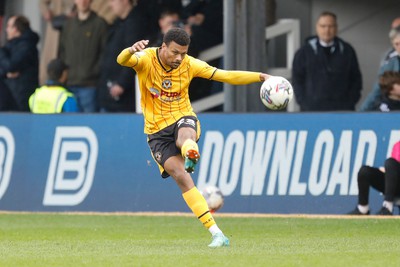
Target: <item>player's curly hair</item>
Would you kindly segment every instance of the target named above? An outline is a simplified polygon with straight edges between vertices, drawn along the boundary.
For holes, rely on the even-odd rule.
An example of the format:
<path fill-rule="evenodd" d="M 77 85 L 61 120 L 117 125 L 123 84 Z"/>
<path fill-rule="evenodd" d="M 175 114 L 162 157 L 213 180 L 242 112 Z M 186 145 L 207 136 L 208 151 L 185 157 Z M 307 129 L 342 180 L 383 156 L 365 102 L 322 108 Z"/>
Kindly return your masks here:
<path fill-rule="evenodd" d="M 184 46 L 188 46 L 190 43 L 190 37 L 187 32 L 183 29 L 181 28 L 175 27 L 171 29 L 164 35 L 163 41 L 167 46 L 173 41 L 179 45 Z"/>

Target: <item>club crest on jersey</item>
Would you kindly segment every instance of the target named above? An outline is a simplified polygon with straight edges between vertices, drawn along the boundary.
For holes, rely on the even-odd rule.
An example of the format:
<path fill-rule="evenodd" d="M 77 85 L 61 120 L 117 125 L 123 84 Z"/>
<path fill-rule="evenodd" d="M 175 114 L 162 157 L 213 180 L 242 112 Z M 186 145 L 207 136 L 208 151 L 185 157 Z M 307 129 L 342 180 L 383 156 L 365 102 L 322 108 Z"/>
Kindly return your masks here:
<path fill-rule="evenodd" d="M 162 86 L 164 89 L 168 89 L 172 87 L 172 83 L 171 80 L 167 79 L 165 80 L 163 80 L 162 85 Z"/>
<path fill-rule="evenodd" d="M 160 92 L 156 89 L 151 87 L 149 90 L 154 97 L 157 98 L 160 96 Z"/>
<path fill-rule="evenodd" d="M 161 163 L 161 160 L 162 156 L 161 152 L 156 152 L 154 156 L 157 162 Z"/>

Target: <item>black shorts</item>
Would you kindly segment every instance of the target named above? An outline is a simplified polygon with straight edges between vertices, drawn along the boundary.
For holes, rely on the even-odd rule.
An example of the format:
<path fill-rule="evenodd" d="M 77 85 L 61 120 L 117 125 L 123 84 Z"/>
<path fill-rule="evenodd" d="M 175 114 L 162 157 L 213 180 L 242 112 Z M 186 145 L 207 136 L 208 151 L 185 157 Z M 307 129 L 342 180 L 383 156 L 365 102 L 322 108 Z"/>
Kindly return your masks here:
<path fill-rule="evenodd" d="M 161 175 L 164 179 L 170 176 L 163 168 L 165 161 L 169 158 L 181 154 L 180 148 L 176 147 L 176 142 L 178 135 L 178 129 L 185 127 L 189 127 L 195 130 L 197 135 L 197 141 L 200 136 L 200 125 L 197 118 L 194 116 L 184 116 L 177 121 L 173 124 L 167 127 L 156 133 L 148 135 L 148 144 L 152 153 L 153 158 L 157 163 L 159 167 Z"/>

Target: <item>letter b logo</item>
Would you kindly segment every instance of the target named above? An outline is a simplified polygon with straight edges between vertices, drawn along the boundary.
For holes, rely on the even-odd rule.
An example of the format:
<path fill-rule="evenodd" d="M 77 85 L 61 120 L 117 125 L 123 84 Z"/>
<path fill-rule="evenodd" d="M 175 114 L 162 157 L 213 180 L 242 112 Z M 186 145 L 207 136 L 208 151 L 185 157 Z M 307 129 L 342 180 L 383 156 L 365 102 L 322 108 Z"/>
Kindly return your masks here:
<path fill-rule="evenodd" d="M 13 165 L 15 150 L 15 141 L 12 133 L 8 128 L 4 126 L 0 126 L 0 199 L 2 198 L 6 191 L 10 182 L 12 165 Z"/>
<path fill-rule="evenodd" d="M 43 202 L 44 205 L 65 206 L 72 206 L 80 204 L 85 198 L 89 192 L 92 185 L 94 176 L 98 153 L 98 142 L 95 134 L 89 127 L 57 127 L 53 147 L 47 180 Z"/>

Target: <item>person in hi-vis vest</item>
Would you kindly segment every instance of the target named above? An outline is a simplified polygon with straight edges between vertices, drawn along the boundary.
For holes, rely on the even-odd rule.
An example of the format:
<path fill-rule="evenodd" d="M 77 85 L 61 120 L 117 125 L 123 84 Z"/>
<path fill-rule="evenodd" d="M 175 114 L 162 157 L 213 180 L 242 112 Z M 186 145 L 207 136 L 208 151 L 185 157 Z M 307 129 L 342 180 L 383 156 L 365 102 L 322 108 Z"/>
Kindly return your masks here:
<path fill-rule="evenodd" d="M 47 69 L 48 75 L 48 79 L 46 84 L 35 90 L 35 92 L 30 96 L 29 101 L 29 106 L 32 113 L 37 113 L 46 114 L 51 113 L 74 112 L 78 112 L 79 110 L 76 99 L 75 99 L 74 95 L 65 88 L 64 85 L 67 79 L 68 73 L 68 66 L 62 61 L 58 59 L 53 59 L 48 65 Z"/>

